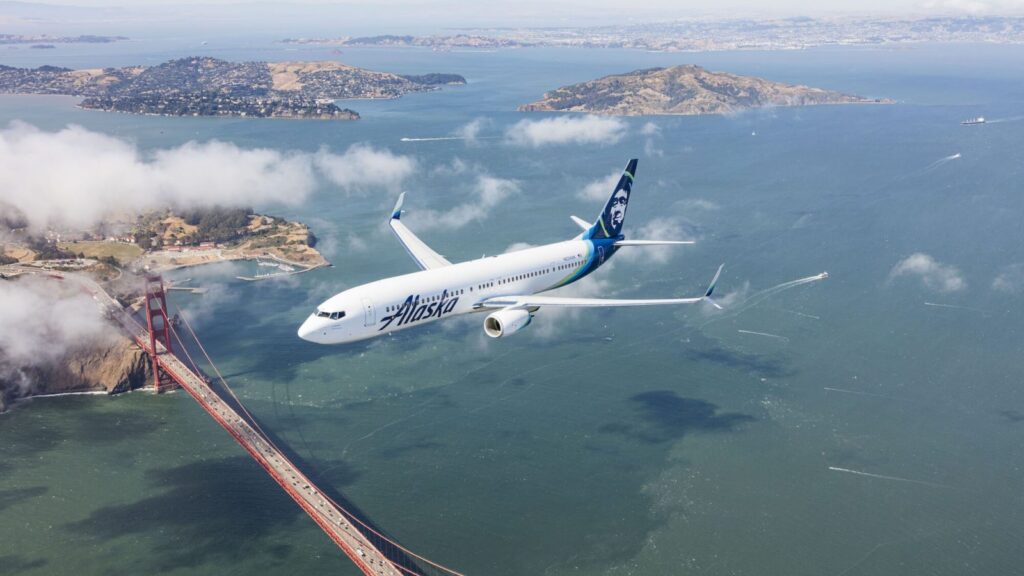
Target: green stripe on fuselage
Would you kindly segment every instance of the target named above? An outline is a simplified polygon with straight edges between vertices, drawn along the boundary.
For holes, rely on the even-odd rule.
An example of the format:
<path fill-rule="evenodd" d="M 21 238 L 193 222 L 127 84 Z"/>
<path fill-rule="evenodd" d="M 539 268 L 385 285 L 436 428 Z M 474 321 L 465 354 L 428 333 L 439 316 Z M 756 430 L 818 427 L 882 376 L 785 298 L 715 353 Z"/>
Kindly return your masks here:
<path fill-rule="evenodd" d="M 569 275 L 561 281 L 541 291 L 545 291 L 561 287 L 575 280 L 584 271 L 591 261 L 593 252 L 593 244 L 590 242 L 586 242 L 587 250 L 586 257 L 582 259 L 578 267 L 568 274 Z"/>

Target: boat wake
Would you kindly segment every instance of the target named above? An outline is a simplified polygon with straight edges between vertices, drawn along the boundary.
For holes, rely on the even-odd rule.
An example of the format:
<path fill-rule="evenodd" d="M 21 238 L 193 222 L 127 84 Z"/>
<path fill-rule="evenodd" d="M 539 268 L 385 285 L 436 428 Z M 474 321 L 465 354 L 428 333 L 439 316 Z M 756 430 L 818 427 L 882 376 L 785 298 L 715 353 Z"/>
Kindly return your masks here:
<path fill-rule="evenodd" d="M 950 486 L 926 481 L 898 477 L 871 473 L 832 466 L 827 467 L 832 471 L 840 472 L 872 478 L 910 483 L 942 488 L 951 488 Z"/>
<path fill-rule="evenodd" d="M 922 175 L 932 171 L 948 163 L 963 158 L 960 152 L 944 157 L 930 164 L 919 171 L 919 174 Z"/>
<path fill-rule="evenodd" d="M 748 330 L 740 329 L 736 331 L 742 334 L 746 334 L 759 336 L 782 340 L 782 341 L 789 342 L 789 338 L 784 336 L 763 332 L 752 331 Z"/>
<path fill-rule="evenodd" d="M 826 279 L 829 277 L 827 271 L 819 274 L 782 283 L 777 285 L 755 293 L 747 297 L 734 305 L 727 305 L 724 314 L 718 314 L 705 324 L 725 318 L 733 317 L 773 296 L 782 292 L 796 287 Z"/>
<path fill-rule="evenodd" d="M 1024 120 L 1024 116 L 1016 116 L 1014 117 L 1003 118 L 997 119 L 987 120 L 986 123 L 991 124 L 1013 122 Z"/>

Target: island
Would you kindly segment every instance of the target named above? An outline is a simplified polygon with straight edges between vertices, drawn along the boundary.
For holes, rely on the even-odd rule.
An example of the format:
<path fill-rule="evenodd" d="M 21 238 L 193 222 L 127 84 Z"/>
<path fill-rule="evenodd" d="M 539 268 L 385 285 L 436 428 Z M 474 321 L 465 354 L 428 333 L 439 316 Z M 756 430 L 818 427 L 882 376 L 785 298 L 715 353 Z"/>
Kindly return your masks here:
<path fill-rule="evenodd" d="M 153 66 L 73 70 L 49 65 L 30 69 L 0 65 L 0 93 L 21 94 L 56 94 L 82 97 L 81 108 L 110 111 L 171 116 L 231 116 L 242 117 L 353 120 L 360 118 L 356 112 L 334 104 L 336 99 L 362 99 L 397 98 L 408 93 L 435 90 L 444 85 L 464 84 L 466 79 L 456 74 L 431 73 L 407 76 L 359 68 L 332 61 L 314 62 L 233 62 L 207 57 L 188 57 Z"/>
<path fill-rule="evenodd" d="M 540 101 L 522 105 L 517 109 L 522 111 L 584 112 L 593 114 L 630 116 L 647 115 L 697 115 L 733 113 L 748 109 L 769 106 L 803 106 L 828 104 L 885 103 L 890 101 L 862 97 L 818 88 L 774 82 L 759 78 L 709 71 L 697 65 L 680 65 L 667 68 L 644 69 L 562 87 L 546 93 Z"/>

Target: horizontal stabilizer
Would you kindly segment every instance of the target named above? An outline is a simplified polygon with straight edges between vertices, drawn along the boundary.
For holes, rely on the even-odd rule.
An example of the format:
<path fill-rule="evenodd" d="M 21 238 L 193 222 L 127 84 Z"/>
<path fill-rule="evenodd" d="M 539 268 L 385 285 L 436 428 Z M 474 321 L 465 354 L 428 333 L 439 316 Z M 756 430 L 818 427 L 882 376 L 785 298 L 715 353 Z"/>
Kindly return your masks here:
<path fill-rule="evenodd" d="M 695 244 L 695 241 L 689 240 L 619 240 L 613 244 L 618 247 L 625 246 L 648 246 L 671 245 L 690 245 Z"/>
<path fill-rule="evenodd" d="M 592 225 L 581 218 L 574 215 L 569 217 L 579 226 L 585 231 L 589 231 Z"/>

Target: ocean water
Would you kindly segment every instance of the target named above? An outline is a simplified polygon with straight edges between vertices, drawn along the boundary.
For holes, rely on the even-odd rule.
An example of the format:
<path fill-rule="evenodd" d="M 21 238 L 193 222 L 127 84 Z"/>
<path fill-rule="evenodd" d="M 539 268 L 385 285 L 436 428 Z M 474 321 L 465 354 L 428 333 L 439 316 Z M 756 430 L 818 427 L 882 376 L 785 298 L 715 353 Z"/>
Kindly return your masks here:
<path fill-rule="evenodd" d="M 298 340 L 294 329 L 319 301 L 345 288 L 415 268 L 383 223 L 398 191 L 348 194 L 325 185 L 304 205 L 255 207 L 311 223 L 334 267 L 280 281 L 247 283 L 234 280 L 249 264 L 218 265 L 175 273 L 211 289 L 204 296 L 174 295 L 240 397 L 321 484 L 340 492 L 405 546 L 468 574 L 807 574 L 1007 574 L 1021 571 L 1024 506 L 1024 367 L 1021 363 L 1024 128 L 1024 47 L 922 46 L 898 50 L 838 49 L 767 53 L 654 54 L 625 51 L 528 50 L 478 53 L 347 49 L 341 58 L 352 64 L 402 72 L 462 72 L 471 84 L 391 101 L 346 103 L 364 116 L 354 123 L 136 117 L 77 110 L 71 98 L 0 96 L 0 121 L 19 119 L 50 130 L 71 123 L 132 139 L 147 149 L 215 138 L 245 146 L 307 151 L 366 143 L 416 158 L 418 170 L 406 183 L 408 225 L 453 261 L 502 252 L 515 242 L 545 243 L 575 235 L 570 213 L 590 219 L 601 204 L 578 195 L 584 185 L 619 171 L 629 157 L 641 158 L 626 233 L 637 238 L 670 227 L 699 243 L 660 253 L 622 250 L 579 289 L 623 298 L 697 294 L 721 261 L 723 314 L 696 307 L 538 314 L 528 330 L 497 342 L 483 336 L 480 316 L 454 320 L 351 346 L 321 347 Z M 0 574 L 228 574 L 356 573 L 333 544 L 185 394 L 37 399 L 0 418 Z M 896 105 L 771 109 L 725 117 L 625 119 L 630 130 L 616 143 L 519 148 L 501 137 L 516 121 L 544 118 L 512 111 L 555 86 L 631 69 L 690 62 L 717 69 L 895 99 Z M 430 213 L 475 202 L 474 181 L 481 174 L 517 181 L 520 190 L 476 222 L 448 229 L 429 225 Z M 110 46 L 48 51 L 54 65 L 118 65 L 197 52 L 170 42 L 125 55 Z M 328 50 L 253 42 L 214 48 L 218 57 L 277 60 L 330 58 Z M 479 118 L 485 140 L 404 142 L 400 138 L 442 137 Z M 893 275 L 895 266 L 917 252 L 932 257 L 931 276 Z M 781 284 L 828 270 L 829 280 L 785 289 Z M 35 65 L 39 54 L 13 50 L 6 64 Z M 958 121 L 979 114 L 1000 122 L 963 128 Z M 963 288 L 944 292 L 933 287 L 943 278 L 960 278 Z"/>

